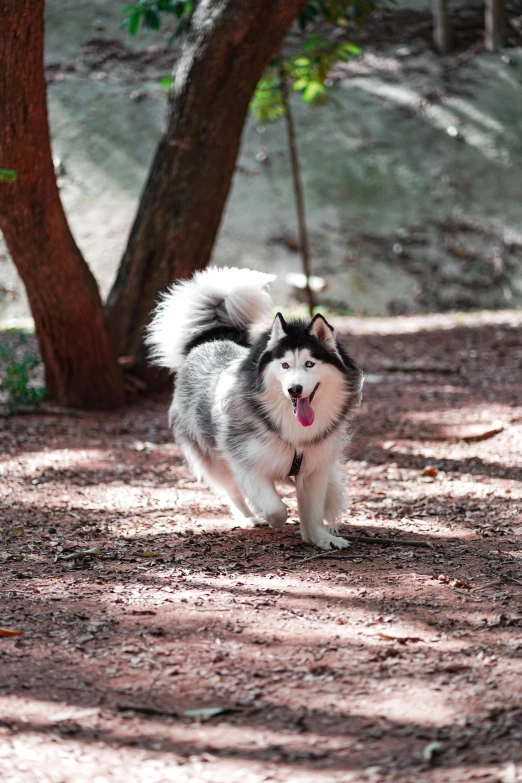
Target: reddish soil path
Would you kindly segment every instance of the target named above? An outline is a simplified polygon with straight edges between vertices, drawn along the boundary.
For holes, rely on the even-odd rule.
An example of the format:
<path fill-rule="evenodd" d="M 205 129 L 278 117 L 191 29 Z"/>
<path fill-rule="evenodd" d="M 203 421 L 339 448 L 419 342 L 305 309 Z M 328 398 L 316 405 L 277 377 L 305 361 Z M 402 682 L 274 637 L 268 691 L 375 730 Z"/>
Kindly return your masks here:
<path fill-rule="evenodd" d="M 317 553 L 301 543 L 293 523 L 282 532 L 236 530 L 219 499 L 193 482 L 166 426 L 167 400 L 147 401 L 119 413 L 76 417 L 20 416 L 0 419 L 1 458 L 0 627 L 24 632 L 22 636 L 0 637 L 0 779 L 14 783 L 209 781 L 213 783 L 280 781 L 461 783 L 470 780 L 511 783 L 522 780 L 522 466 L 522 315 L 507 313 L 477 317 L 437 316 L 379 321 L 378 329 L 353 320 L 339 326 L 357 331 L 346 342 L 369 377 L 345 471 L 353 503 L 344 528 L 348 534 L 432 542 L 432 547 L 384 546 L 359 541 L 349 551 L 306 560 Z M 213 717 L 182 715 L 183 711 L 210 707 L 232 708 Z M 100 552 L 82 560 L 62 557 L 93 547 Z M 287 501 L 295 516 L 295 500 L 289 491 Z"/>

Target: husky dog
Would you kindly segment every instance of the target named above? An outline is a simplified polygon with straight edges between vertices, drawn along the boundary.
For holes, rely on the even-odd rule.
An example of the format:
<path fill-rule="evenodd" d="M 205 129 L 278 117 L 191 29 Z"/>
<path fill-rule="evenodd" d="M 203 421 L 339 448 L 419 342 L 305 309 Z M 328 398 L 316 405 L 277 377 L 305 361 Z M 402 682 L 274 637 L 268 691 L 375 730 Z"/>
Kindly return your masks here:
<path fill-rule="evenodd" d="M 361 398 L 362 373 L 337 342 L 332 328 L 320 314 L 308 321 L 286 321 L 278 312 L 272 326 L 252 343 L 249 332 L 252 325 L 268 313 L 272 301 L 265 288 L 276 276 L 243 269 L 211 268 L 173 286 L 160 301 L 146 337 L 155 363 L 178 373 L 169 418 L 177 443 L 181 446 L 195 474 L 225 494 L 235 518 L 244 528 L 266 523 L 279 530 L 287 520 L 287 509 L 274 488 L 274 481 L 295 480 L 302 540 L 325 550 L 350 546 L 347 540 L 331 533 L 343 511 L 343 487 L 335 466 L 346 444 L 348 423 Z"/>

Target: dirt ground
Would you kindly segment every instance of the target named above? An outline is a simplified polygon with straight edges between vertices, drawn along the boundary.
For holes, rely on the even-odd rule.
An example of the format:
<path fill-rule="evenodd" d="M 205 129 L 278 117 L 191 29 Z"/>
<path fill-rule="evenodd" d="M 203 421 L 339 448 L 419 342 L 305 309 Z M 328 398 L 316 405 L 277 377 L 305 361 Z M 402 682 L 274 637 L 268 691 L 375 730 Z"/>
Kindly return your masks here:
<path fill-rule="evenodd" d="M 4 416 L 0 419 L 1 455 L 0 779 L 10 783 L 209 782 L 214 783 L 281 781 L 459 783 L 470 780 L 511 783 L 522 780 L 522 546 L 522 473 L 519 454 L 522 441 L 522 313 L 508 312 L 340 321 L 349 348 L 367 374 L 364 397 L 343 471 L 353 504 L 345 517 L 344 532 L 356 538 L 350 551 L 319 554 L 297 537 L 294 496 L 286 491 L 292 519 L 283 532 L 236 529 L 220 500 L 193 481 L 167 429 L 167 399 L 139 400 L 122 412 L 106 414 Z M 392 545 L 378 544 L 377 537 L 391 539 Z"/>

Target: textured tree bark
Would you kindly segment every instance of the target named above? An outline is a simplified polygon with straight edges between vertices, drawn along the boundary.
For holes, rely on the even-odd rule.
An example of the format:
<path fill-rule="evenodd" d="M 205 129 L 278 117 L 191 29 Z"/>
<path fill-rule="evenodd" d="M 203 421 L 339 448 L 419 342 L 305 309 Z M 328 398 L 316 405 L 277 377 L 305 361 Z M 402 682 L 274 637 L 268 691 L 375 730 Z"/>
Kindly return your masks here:
<path fill-rule="evenodd" d="M 164 129 L 149 175 L 116 280 L 108 299 L 109 323 L 118 354 L 134 355 L 138 363 L 137 372 L 146 375 L 144 365 L 143 332 L 158 293 L 177 278 L 183 278 L 206 266 L 209 260 L 229 191 L 250 100 L 259 79 L 306 0 L 201 0 L 196 9 L 182 54 L 177 66 Z"/>
<path fill-rule="evenodd" d="M 486 0 L 485 9 L 485 47 L 487 51 L 496 51 L 504 45 L 505 41 L 505 30 L 506 26 L 505 19 L 505 0 Z"/>
<path fill-rule="evenodd" d="M 102 304 L 96 283 L 72 237 L 60 199 L 53 167 L 48 122 L 43 57 L 43 20 L 44 0 L 1 0 L 0 49 L 0 167 L 17 170 L 17 180 L 12 183 L 0 182 L 0 225 L 12 257 L 26 288 L 45 367 L 48 397 L 64 405 L 93 409 L 116 407 L 124 402 L 123 379 L 111 341 Z"/>

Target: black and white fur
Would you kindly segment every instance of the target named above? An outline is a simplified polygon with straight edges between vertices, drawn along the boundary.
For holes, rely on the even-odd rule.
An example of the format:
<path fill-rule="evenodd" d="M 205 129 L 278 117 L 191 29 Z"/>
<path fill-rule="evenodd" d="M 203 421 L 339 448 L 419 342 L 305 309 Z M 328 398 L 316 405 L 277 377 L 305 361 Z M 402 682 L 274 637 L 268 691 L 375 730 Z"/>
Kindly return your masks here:
<path fill-rule="evenodd" d="M 332 328 L 320 314 L 309 321 L 285 321 L 279 312 L 272 325 L 251 345 L 248 329 L 268 312 L 272 301 L 265 288 L 275 276 L 243 269 L 210 268 L 172 287 L 161 300 L 147 334 L 153 362 L 177 372 L 175 390 L 169 415 L 177 443 L 181 446 L 195 474 L 225 494 L 236 520 L 245 528 L 265 522 L 279 530 L 287 520 L 287 509 L 274 488 L 274 481 L 294 481 L 288 477 L 295 453 L 303 455 L 301 467 L 295 480 L 302 540 L 323 549 L 348 547 L 348 541 L 329 532 L 339 522 L 343 509 L 343 488 L 335 465 L 345 446 L 349 421 L 361 398 L 362 373 L 337 342 Z M 294 413 L 300 396 L 302 405 L 311 406 L 313 423 L 302 426 Z"/>

